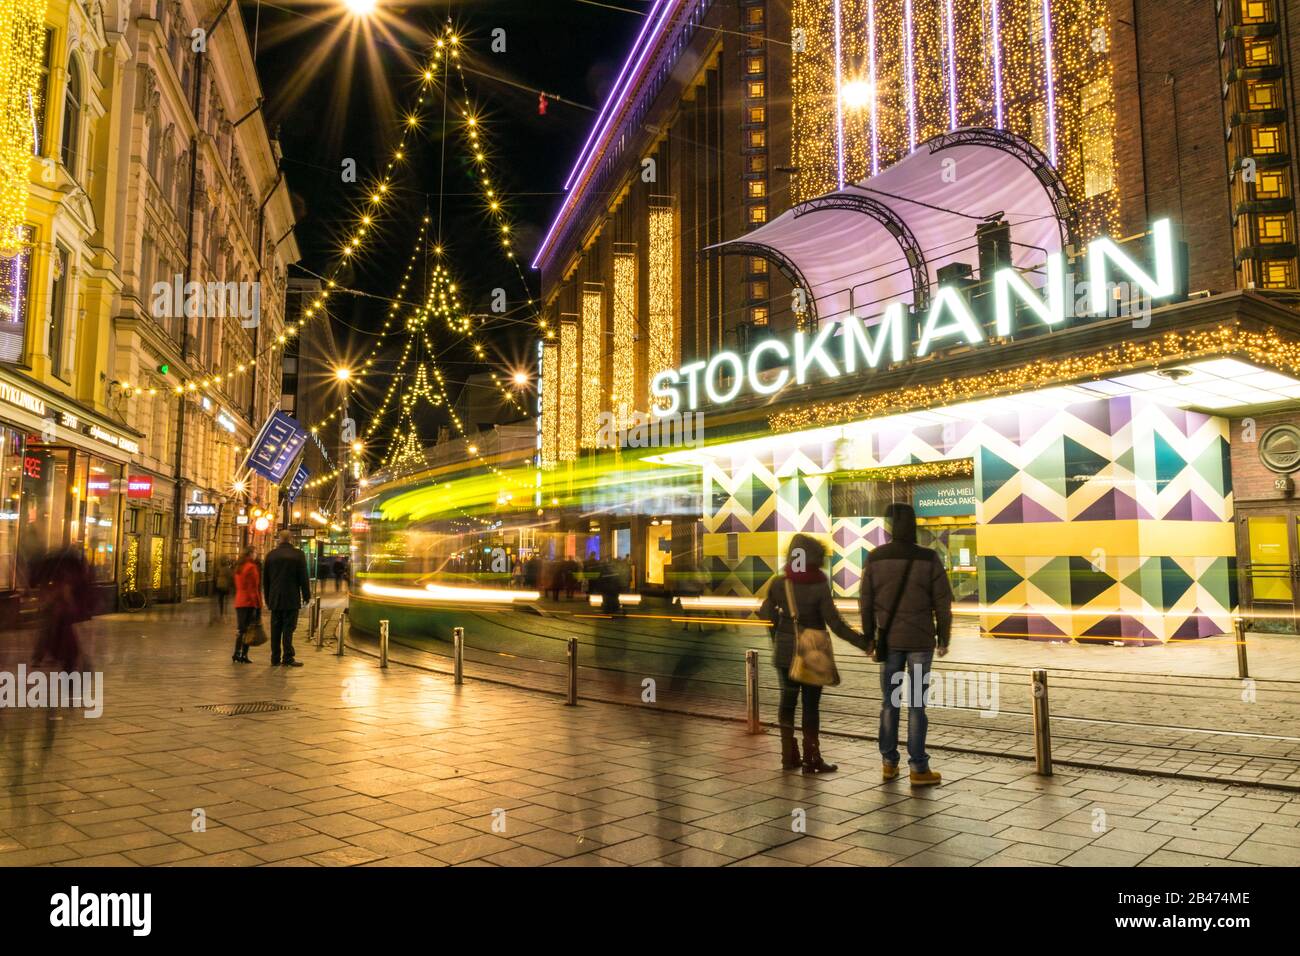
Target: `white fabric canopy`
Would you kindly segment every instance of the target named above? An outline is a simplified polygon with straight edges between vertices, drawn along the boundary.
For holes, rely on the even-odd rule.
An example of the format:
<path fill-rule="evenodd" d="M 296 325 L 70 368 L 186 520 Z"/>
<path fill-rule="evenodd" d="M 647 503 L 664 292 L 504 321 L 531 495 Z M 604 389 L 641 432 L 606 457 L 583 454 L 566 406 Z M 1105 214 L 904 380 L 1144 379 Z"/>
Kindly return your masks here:
<path fill-rule="evenodd" d="M 1060 251 L 1067 228 L 1056 208 L 1065 190 L 1041 153 L 1029 144 L 1001 130 L 963 130 L 928 141 L 884 172 L 824 197 L 804 203 L 742 237 L 709 248 L 716 252 L 762 254 L 757 245 L 788 261 L 801 278 L 821 322 L 852 311 L 864 318 L 880 314 L 889 302 L 900 301 L 914 305 L 914 282 L 906 251 L 913 238 L 924 259 L 923 273 L 934 287 L 940 267 L 963 261 L 978 270 L 976 227 L 989 218 L 1006 220 L 1011 227 L 1012 263 L 1019 268 L 1040 267 L 1049 253 Z M 873 213 L 859 208 L 844 208 L 858 199 L 885 207 Z M 897 239 L 884 223 L 892 218 L 903 237 Z M 1057 197 L 1040 175 L 1057 187 Z"/>

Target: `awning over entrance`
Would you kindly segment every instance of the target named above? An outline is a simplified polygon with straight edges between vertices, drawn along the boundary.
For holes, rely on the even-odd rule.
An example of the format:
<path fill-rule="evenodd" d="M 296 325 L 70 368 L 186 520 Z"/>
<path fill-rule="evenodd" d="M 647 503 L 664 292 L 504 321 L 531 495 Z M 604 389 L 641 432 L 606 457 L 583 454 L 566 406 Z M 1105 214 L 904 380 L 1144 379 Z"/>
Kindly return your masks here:
<path fill-rule="evenodd" d="M 1010 264 L 1022 269 L 1036 268 L 1073 239 L 1073 217 L 1064 185 L 1046 157 L 1032 144 L 1006 131 L 972 127 L 935 137 L 882 173 L 832 193 L 797 205 L 773 221 L 737 239 L 711 246 L 705 252 L 759 256 L 771 259 L 808 297 L 809 314 L 824 321 L 851 311 L 862 318 L 880 314 L 888 302 L 901 301 L 923 310 L 941 268 L 958 261 L 978 268 L 977 228 L 984 223 L 1006 222 L 1010 228 Z"/>

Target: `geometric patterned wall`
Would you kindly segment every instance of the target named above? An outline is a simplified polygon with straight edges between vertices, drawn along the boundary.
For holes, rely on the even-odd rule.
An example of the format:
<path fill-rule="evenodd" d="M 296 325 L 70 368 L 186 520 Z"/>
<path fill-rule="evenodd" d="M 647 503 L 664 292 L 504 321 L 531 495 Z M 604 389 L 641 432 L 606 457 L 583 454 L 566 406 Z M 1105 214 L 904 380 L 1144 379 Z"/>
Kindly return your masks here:
<path fill-rule="evenodd" d="M 829 471 L 964 458 L 975 460 L 976 526 L 981 627 L 990 636 L 1147 644 L 1227 633 L 1237 603 L 1232 493 L 1226 419 L 1158 405 L 1135 394 L 1059 407 L 1017 407 L 960 422 L 896 424 L 848 430 L 846 439 L 717 459 L 704 467 L 704 554 L 715 594 L 759 595 L 777 572 L 790 536 L 798 530 L 823 536 L 831 548 L 830 572 L 836 596 L 855 597 L 866 552 L 887 540 L 879 517 L 829 514 Z"/>
<path fill-rule="evenodd" d="M 1158 405 L 1136 395 L 1075 404 L 1063 410 L 1014 414 L 982 422 L 980 450 L 975 458 L 976 529 L 981 605 L 992 610 L 981 617 L 982 629 L 995 636 L 1148 644 L 1228 632 L 1235 603 L 1235 549 L 1227 422 L 1222 418 Z"/>

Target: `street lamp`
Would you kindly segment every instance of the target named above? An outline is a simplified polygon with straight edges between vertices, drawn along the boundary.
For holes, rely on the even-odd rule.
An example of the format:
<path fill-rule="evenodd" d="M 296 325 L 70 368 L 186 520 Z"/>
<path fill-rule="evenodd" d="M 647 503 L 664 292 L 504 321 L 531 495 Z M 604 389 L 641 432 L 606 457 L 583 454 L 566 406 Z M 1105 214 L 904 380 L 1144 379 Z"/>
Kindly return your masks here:
<path fill-rule="evenodd" d="M 342 382 L 346 382 L 350 380 L 352 374 L 350 369 L 345 367 L 340 367 L 335 369 L 334 375 L 337 381 Z"/>
<path fill-rule="evenodd" d="M 869 106 L 874 98 L 874 87 L 868 80 L 857 79 L 844 84 L 841 90 L 841 98 L 844 106 L 852 110 L 860 110 Z"/>
<path fill-rule="evenodd" d="M 377 6 L 377 0 L 344 0 L 344 4 L 353 15 L 359 17 L 366 17 L 374 13 Z"/>

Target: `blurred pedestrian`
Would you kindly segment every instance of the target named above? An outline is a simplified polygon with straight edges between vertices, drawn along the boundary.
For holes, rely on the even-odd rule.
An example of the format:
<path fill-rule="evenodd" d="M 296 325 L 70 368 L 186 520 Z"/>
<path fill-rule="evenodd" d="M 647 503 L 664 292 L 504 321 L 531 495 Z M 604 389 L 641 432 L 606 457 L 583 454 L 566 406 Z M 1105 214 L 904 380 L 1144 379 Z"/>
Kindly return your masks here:
<path fill-rule="evenodd" d="M 885 509 L 884 522 L 892 540 L 870 552 L 864 564 L 859 600 L 864 630 L 875 642 L 875 659 L 881 663 L 880 682 L 882 697 L 878 739 L 884 781 L 897 777 L 899 760 L 898 737 L 904 675 L 907 679 L 909 777 L 913 787 L 940 784 L 940 774 L 931 770 L 925 744 L 928 725 L 925 702 L 934 654 L 945 657 L 950 639 L 952 592 L 942 560 L 934 550 L 917 545 L 915 512 L 909 504 L 893 503 Z"/>
<path fill-rule="evenodd" d="M 234 564 L 231 558 L 226 554 L 219 558 L 214 577 L 214 594 L 217 620 L 224 620 L 227 599 L 234 586 L 233 578 Z"/>
<path fill-rule="evenodd" d="M 303 665 L 296 660 L 292 640 L 301 607 L 311 599 L 311 590 L 305 554 L 294 543 L 292 531 L 285 530 L 280 533 L 278 546 L 266 556 L 262 586 L 271 619 L 271 666 L 299 667 Z"/>
<path fill-rule="evenodd" d="M 332 570 L 335 586 L 335 593 L 340 593 L 342 582 L 346 569 L 342 556 L 336 556 L 333 562 Z"/>
<path fill-rule="evenodd" d="M 62 673 L 78 671 L 83 655 L 76 625 L 93 617 L 96 603 L 91 570 L 80 547 L 70 547 L 53 551 L 35 560 L 30 567 L 28 584 L 36 593 L 43 618 L 33 656 L 36 664 L 51 663 Z"/>
<path fill-rule="evenodd" d="M 243 549 L 231 574 L 234 586 L 237 633 L 232 661 L 239 663 L 251 663 L 247 653 L 251 645 L 248 639 L 249 631 L 261 623 L 261 573 L 257 562 L 255 549 L 250 546 Z"/>
<path fill-rule="evenodd" d="M 784 573 L 773 578 L 758 614 L 771 623 L 774 642 L 773 662 L 778 672 L 781 690 L 778 717 L 784 770 L 801 767 L 804 774 L 835 772 L 837 766 L 824 761 L 820 749 L 820 703 L 823 686 L 838 684 L 826 628 L 863 650 L 868 650 L 867 640 L 844 621 L 834 603 L 829 581 L 824 572 L 825 548 L 817 539 L 802 533 L 792 537 L 787 554 Z M 805 640 L 810 637 L 825 641 L 829 671 L 824 674 L 814 674 L 795 668 Z M 802 757 L 794 735 L 794 712 L 802 696 Z M 795 679 L 796 672 L 805 679 Z"/>

